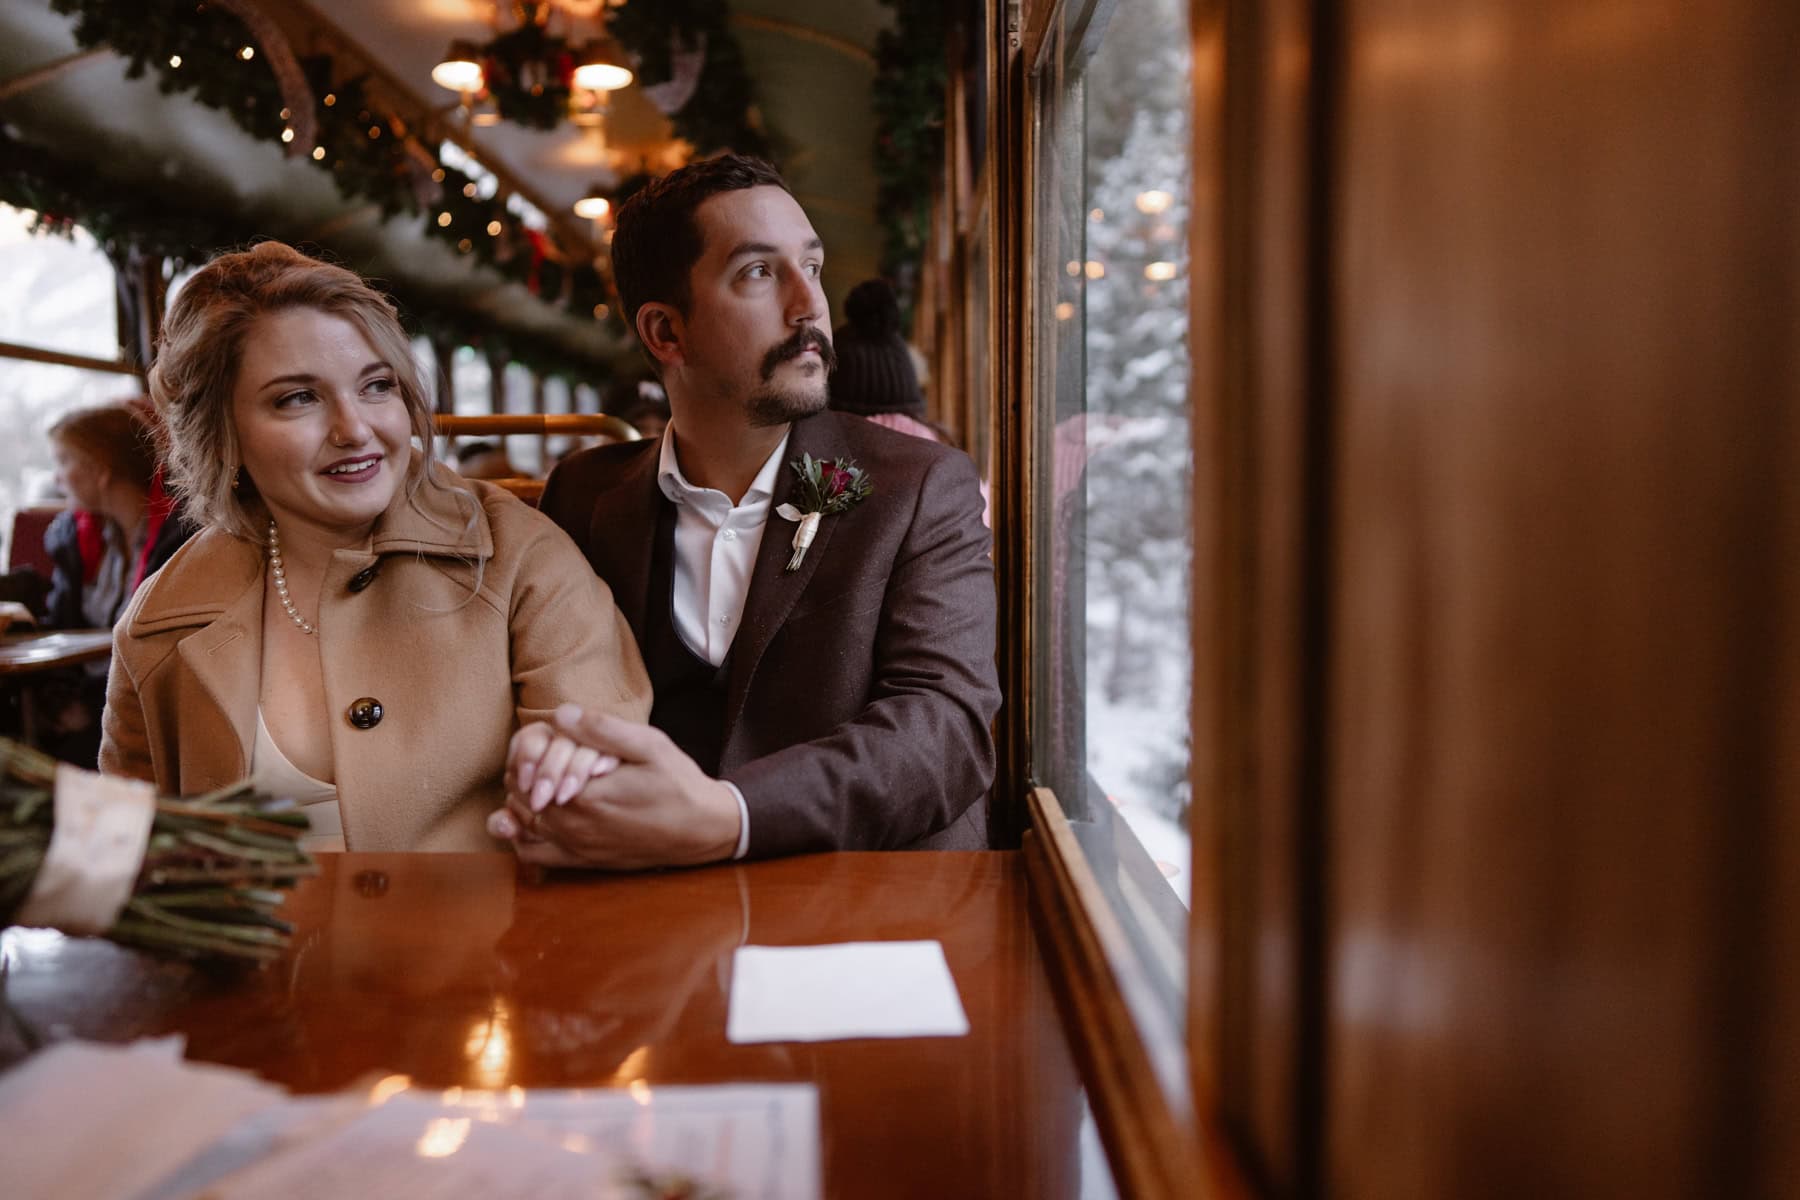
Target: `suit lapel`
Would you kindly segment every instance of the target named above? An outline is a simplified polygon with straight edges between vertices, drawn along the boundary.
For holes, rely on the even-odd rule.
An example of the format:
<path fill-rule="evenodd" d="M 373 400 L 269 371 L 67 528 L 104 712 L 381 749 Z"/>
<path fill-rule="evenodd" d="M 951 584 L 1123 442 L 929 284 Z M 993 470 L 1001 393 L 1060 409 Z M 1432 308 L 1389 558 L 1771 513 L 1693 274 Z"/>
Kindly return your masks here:
<path fill-rule="evenodd" d="M 596 496 L 590 518 L 587 541 L 591 561 L 612 590 L 614 600 L 641 644 L 643 640 L 655 536 L 660 506 L 667 503 L 658 484 L 659 455 L 652 450 L 638 455 L 614 486 Z"/>
<path fill-rule="evenodd" d="M 815 458 L 839 458 L 847 452 L 823 420 L 814 418 L 795 422 L 777 478 L 738 633 L 734 639 L 728 676 L 724 737 L 727 741 L 742 711 L 760 658 L 827 556 L 835 521 L 831 516 L 822 519 L 800 567 L 792 573 L 786 570 L 797 525 L 781 517 L 776 509 L 792 500 L 798 489 L 790 463 L 809 453 Z"/>

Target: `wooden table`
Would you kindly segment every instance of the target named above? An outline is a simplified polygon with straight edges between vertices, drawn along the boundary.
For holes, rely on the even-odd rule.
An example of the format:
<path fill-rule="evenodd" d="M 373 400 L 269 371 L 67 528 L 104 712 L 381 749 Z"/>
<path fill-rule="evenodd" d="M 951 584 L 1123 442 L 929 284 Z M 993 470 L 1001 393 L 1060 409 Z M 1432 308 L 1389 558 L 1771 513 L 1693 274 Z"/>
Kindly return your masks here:
<path fill-rule="evenodd" d="M 0 635 L 0 680 L 19 690 L 20 735 L 26 744 L 37 745 L 36 706 L 33 702 L 33 675 L 110 657 L 113 632 L 105 629 L 74 630 Z"/>
<path fill-rule="evenodd" d="M 0 635 L 0 676 L 24 675 L 71 666 L 108 657 L 112 648 L 112 631 L 103 629 L 77 630 Z"/>
<path fill-rule="evenodd" d="M 322 855 L 323 874 L 297 890 L 286 910 L 299 927 L 290 953 L 268 969 L 232 974 L 152 960 L 103 942 L 22 930 L 6 934 L 10 1002 L 39 1033 L 117 1040 L 178 1031 L 187 1035 L 189 1058 L 241 1066 L 303 1093 L 339 1089 L 375 1071 L 404 1072 L 424 1087 L 557 1087 L 803 1081 L 819 1087 L 824 1193 L 844 1197 L 1074 1197 L 1082 1165 L 1078 1165 L 1082 1096 L 1028 919 L 1024 864 L 1015 852 L 837 854 L 628 877 L 558 874 L 537 879 L 505 855 Z M 732 1046 L 725 1036 L 732 954 L 741 943 L 787 945 L 923 938 L 940 939 L 972 1027 L 968 1037 Z"/>

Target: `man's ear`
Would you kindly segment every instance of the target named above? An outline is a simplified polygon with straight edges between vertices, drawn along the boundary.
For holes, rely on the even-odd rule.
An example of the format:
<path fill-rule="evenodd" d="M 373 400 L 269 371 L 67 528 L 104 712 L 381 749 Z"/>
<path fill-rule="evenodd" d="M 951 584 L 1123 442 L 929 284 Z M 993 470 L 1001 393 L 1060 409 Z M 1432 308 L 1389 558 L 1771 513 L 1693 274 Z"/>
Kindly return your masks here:
<path fill-rule="evenodd" d="M 648 302 L 641 306 L 636 315 L 636 328 L 641 343 L 658 362 L 667 365 L 679 365 L 683 359 L 683 338 L 685 332 L 681 314 L 674 306 L 659 302 Z"/>

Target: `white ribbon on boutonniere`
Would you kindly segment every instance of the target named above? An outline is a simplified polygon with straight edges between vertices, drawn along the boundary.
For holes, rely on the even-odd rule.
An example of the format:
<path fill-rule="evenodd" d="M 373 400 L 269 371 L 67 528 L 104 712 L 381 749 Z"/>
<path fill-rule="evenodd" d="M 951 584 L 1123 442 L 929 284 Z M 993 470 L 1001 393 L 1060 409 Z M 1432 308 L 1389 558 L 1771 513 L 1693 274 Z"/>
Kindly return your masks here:
<path fill-rule="evenodd" d="M 785 568 L 789 573 L 798 570 L 824 516 L 841 513 L 859 503 L 872 492 L 872 483 L 867 473 L 851 461 L 836 459 L 829 462 L 803 454 L 802 459 L 791 461 L 789 465 L 798 477 L 798 498 L 802 504 L 783 503 L 775 510 L 782 518 L 799 523 L 791 544 L 793 552 Z"/>

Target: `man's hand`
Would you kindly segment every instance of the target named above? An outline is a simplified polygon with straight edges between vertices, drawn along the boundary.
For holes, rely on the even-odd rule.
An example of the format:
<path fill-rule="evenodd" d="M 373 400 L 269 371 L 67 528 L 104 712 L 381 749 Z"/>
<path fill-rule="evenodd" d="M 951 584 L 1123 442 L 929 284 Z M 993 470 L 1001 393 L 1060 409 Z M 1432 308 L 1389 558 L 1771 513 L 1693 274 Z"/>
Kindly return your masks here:
<path fill-rule="evenodd" d="M 507 806 L 490 817 L 489 829 L 494 836 L 513 840 L 521 860 L 549 866 L 586 866 L 620 870 L 696 864 L 730 858 L 741 831 L 737 800 L 727 785 L 709 777 L 659 730 L 602 713 L 588 714 L 569 704 L 557 711 L 552 726 L 534 725 L 518 731 L 509 752 Z M 610 757 L 617 765 L 597 773 Z M 570 779 L 582 781 L 571 794 Z"/>

